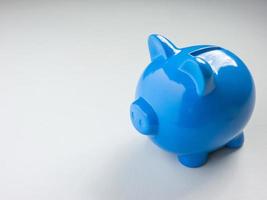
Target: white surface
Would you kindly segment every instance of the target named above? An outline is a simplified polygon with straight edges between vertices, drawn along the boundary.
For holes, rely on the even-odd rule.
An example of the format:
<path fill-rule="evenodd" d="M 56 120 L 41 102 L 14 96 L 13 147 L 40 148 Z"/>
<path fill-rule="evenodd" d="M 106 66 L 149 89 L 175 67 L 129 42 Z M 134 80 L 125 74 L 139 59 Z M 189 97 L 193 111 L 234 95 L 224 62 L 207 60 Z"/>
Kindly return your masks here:
<path fill-rule="evenodd" d="M 176 199 L 241 199 L 245 200 L 258 199 L 267 199 L 266 187 L 267 183 L 266 167 L 267 163 L 266 86 L 266 34 L 266 1 L 221 2 L 211 1 L 182 3 L 169 1 L 155 2 L 116 1 L 112 3 L 83 1 L 31 1 L 0 1 L 0 192 L 0 200 L 46 200 L 73 199 L 77 200 L 134 199 L 151 199 L 155 200 Z M 206 166 L 196 169 L 185 168 L 178 163 L 175 156 L 162 151 L 132 128 L 129 118 L 129 105 L 132 101 L 137 80 L 142 71 L 149 62 L 146 40 L 149 33 L 160 33 L 167 36 L 179 47 L 194 44 L 217 44 L 232 50 L 246 62 L 254 76 L 257 90 L 257 102 L 254 114 L 245 131 L 246 142 L 243 148 L 237 151 L 222 150 L 212 155 Z"/>

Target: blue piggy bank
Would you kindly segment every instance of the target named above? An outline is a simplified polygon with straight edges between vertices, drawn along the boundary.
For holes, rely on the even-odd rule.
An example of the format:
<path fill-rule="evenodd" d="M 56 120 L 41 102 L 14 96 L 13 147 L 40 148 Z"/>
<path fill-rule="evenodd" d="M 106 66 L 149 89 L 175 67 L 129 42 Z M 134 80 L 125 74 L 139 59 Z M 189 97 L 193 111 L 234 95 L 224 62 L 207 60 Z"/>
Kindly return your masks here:
<path fill-rule="evenodd" d="M 141 133 L 148 136 L 154 143 L 163 149 L 177 154 L 179 161 L 184 165 L 190 167 L 198 167 L 206 163 L 209 153 L 225 146 L 231 148 L 237 148 L 241 147 L 244 141 L 244 135 L 243 130 L 250 118 L 254 108 L 255 100 L 255 89 L 253 79 L 248 69 L 241 59 L 231 52 L 221 47 L 213 45 L 199 45 L 182 48 L 177 48 L 167 39 L 159 35 L 151 35 L 148 40 L 151 62 L 142 74 L 137 86 L 136 97 L 130 108 L 130 114 L 132 123 L 137 130 Z"/>

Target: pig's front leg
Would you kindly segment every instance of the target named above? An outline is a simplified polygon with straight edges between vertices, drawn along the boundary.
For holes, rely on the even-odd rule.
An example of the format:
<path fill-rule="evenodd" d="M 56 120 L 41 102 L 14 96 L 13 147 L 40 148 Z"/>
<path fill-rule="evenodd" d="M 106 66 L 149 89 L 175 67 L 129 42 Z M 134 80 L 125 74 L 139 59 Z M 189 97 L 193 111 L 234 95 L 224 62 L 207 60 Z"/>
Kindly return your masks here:
<path fill-rule="evenodd" d="M 234 138 L 229 142 L 226 144 L 226 147 L 231 148 L 239 148 L 243 145 L 244 141 L 244 135 L 242 131 L 239 135 Z"/>
<path fill-rule="evenodd" d="M 184 165 L 188 167 L 194 168 L 199 167 L 203 165 L 207 162 L 208 158 L 208 153 L 198 153 L 196 154 L 180 155 L 178 155 L 178 158 L 180 162 Z"/>

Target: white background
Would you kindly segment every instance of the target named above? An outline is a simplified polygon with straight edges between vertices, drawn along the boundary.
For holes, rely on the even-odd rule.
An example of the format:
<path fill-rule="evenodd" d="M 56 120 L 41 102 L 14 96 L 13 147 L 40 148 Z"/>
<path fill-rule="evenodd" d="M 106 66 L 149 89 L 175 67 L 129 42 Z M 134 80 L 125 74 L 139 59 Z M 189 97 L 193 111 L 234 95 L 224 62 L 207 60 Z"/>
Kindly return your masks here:
<path fill-rule="evenodd" d="M 185 3 L 177 1 L 102 1 L 35 1 L 0 1 L 0 200 L 65 200 L 146 199 L 160 200 L 183 199 L 241 199 L 245 200 L 258 199 L 267 199 L 267 159 L 266 90 L 267 56 L 266 1 L 189 1 Z M 134 97 L 135 87 L 140 74 L 149 62 L 146 40 L 150 33 L 159 33 L 168 37 L 179 47 L 196 44 L 216 44 L 228 48 L 240 56 L 249 67 L 254 77 L 257 91 L 257 101 L 253 116 L 245 130 L 245 145 L 238 151 L 222 150 L 211 155 L 209 162 L 203 167 L 196 169 L 187 168 L 178 163 L 175 155 L 164 152 L 151 143 L 147 138 L 137 133 L 130 124 L 129 115 L 129 106 Z"/>

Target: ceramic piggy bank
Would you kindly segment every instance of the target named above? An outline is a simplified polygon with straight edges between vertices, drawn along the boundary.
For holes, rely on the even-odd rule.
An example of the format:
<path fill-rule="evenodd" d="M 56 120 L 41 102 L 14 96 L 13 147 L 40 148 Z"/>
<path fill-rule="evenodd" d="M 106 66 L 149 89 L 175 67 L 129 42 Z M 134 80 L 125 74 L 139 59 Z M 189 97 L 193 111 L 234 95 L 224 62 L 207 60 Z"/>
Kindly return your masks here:
<path fill-rule="evenodd" d="M 190 167 L 198 167 L 206 163 L 209 153 L 225 146 L 231 148 L 237 148 L 241 147 L 244 141 L 244 135 L 243 130 L 250 118 L 254 107 L 255 99 L 255 89 L 253 79 L 246 65 L 233 53 L 221 47 L 213 45 L 200 45 L 181 48 L 177 48 L 167 39 L 159 35 L 151 35 L 148 40 L 151 62 L 144 71 L 137 86 L 135 101 L 131 104 L 130 113 L 132 123 L 137 130 L 141 133 L 148 136 L 154 143 L 163 149 L 177 154 L 179 161 L 184 165 Z"/>

